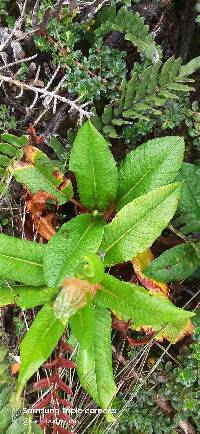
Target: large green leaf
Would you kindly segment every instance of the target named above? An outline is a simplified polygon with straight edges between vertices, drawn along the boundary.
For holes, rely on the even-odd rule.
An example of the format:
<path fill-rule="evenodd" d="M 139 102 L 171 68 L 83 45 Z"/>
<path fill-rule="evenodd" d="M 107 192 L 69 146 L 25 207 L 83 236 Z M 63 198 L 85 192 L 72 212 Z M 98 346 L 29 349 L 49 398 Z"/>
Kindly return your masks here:
<path fill-rule="evenodd" d="M 191 214 L 189 213 L 184 213 L 184 212 L 177 217 L 177 218 L 173 220 L 173 225 L 178 226 L 180 227 L 180 231 L 182 234 L 186 234 L 186 235 L 193 232 L 194 233 L 200 232 L 200 216 L 198 217 L 197 217 L 193 214 L 191 209 Z"/>
<path fill-rule="evenodd" d="M 7 306 L 5 305 L 13 304 L 15 303 L 15 299 L 17 296 L 17 294 L 9 287 L 1 287 L 0 290 L 0 307 Z"/>
<path fill-rule="evenodd" d="M 42 305 L 51 301 L 56 297 L 58 290 L 54 288 L 47 288 L 43 287 L 43 288 L 21 287 L 19 287 L 15 289 L 17 296 L 15 300 L 15 303 L 23 309 L 27 309 Z"/>
<path fill-rule="evenodd" d="M 63 225 L 56 235 L 52 237 L 46 247 L 44 258 L 44 274 L 48 286 L 52 287 L 56 287 L 60 286 L 65 278 L 74 275 L 74 271 L 79 263 L 87 253 L 91 252 L 95 253 L 98 249 L 102 239 L 104 225 L 103 220 L 98 217 L 94 217 L 89 214 L 83 214 L 76 217 Z"/>
<path fill-rule="evenodd" d="M 189 62 L 186 65 L 182 65 L 180 69 L 180 72 L 179 77 L 183 77 L 183 78 L 188 76 L 192 74 L 198 69 L 200 68 L 200 57 L 195 57 Z"/>
<path fill-rule="evenodd" d="M 149 264 L 144 270 L 144 274 L 152 278 L 166 282 L 174 281 L 179 280 L 183 280 L 190 276 L 197 269 L 200 264 L 200 244 L 198 241 L 193 248 L 193 245 L 185 244 L 179 245 L 168 250 L 163 253 L 156 259 Z"/>
<path fill-rule="evenodd" d="M 145 326 L 160 328 L 167 325 L 168 325 L 166 331 L 170 339 L 175 340 L 175 328 L 178 336 L 181 329 L 186 326 L 189 320 L 194 314 L 174 306 L 169 299 L 159 294 L 154 294 L 150 293 L 142 287 L 136 285 L 121 281 L 110 275 L 106 274 L 101 283 L 102 288 L 96 292 L 95 299 L 94 299 L 97 305 L 102 307 L 106 307 L 125 316 L 127 320 L 132 319 L 136 327 Z"/>
<path fill-rule="evenodd" d="M 81 202 L 86 206 L 93 209 L 103 210 L 111 203 L 115 200 L 117 191 L 117 181 L 118 175 L 115 161 L 109 148 L 107 143 L 103 137 L 88 120 L 79 130 L 72 148 L 70 159 L 69 168 L 75 173 Z"/>
<path fill-rule="evenodd" d="M 104 261 L 106 266 L 117 264 L 131 259 L 146 250 L 156 239 L 167 225 L 173 216 L 176 210 L 178 201 L 180 194 L 180 183 L 174 183 L 154 190 L 136 199 L 121 209 L 111 223 L 106 226 L 102 243 L 101 248 L 105 253 Z"/>
<path fill-rule="evenodd" d="M 122 162 L 120 166 L 119 173 L 118 199 L 117 208 L 118 210 L 137 197 L 142 195 L 156 188 L 170 183 L 175 179 L 183 161 L 184 147 L 184 142 L 183 138 L 175 136 L 170 136 L 151 140 L 131 152 L 126 157 Z"/>
<path fill-rule="evenodd" d="M 116 392 L 116 388 L 113 376 L 112 361 L 111 338 L 111 313 L 106 309 L 97 306 L 95 309 L 96 327 L 95 325 L 94 343 L 88 348 L 82 347 L 80 346 L 77 359 L 77 371 L 81 385 L 102 408 L 108 408 Z"/>
<path fill-rule="evenodd" d="M 70 200 L 73 194 L 72 184 L 70 180 L 65 178 L 63 174 L 59 170 L 57 166 L 55 166 L 54 162 L 50 160 L 46 154 L 36 148 L 32 147 L 27 147 L 26 156 L 28 163 L 17 163 L 15 167 L 14 174 L 17 181 L 21 183 L 27 187 L 29 191 L 34 194 L 40 191 L 46 192 L 54 196 L 56 201 L 60 204 L 63 204 Z"/>
<path fill-rule="evenodd" d="M 32 421 L 32 415 L 30 414 L 24 414 L 19 417 L 15 420 L 13 416 L 13 410 L 12 413 L 12 423 L 9 427 L 6 432 L 6 434 L 43 434 L 44 431 L 40 428 L 38 424 L 36 424 L 36 420 Z"/>
<path fill-rule="evenodd" d="M 197 220 L 200 218 L 200 175 L 199 168 L 192 164 L 187 163 L 183 163 L 180 173 L 177 180 L 185 181 L 183 183 L 180 200 L 178 208 L 178 211 L 187 214 L 193 214 Z"/>
<path fill-rule="evenodd" d="M 64 331 L 64 326 L 59 320 L 55 318 L 52 305 L 47 303 L 39 312 L 33 322 L 28 332 L 25 336 L 20 345 L 20 360 L 21 362 L 18 380 L 18 394 L 20 395 L 26 383 L 31 377 L 38 369 L 48 358 L 51 354 Z"/>
<path fill-rule="evenodd" d="M 80 309 L 69 319 L 69 323 L 71 327 L 72 331 L 72 333 L 76 338 L 80 344 L 82 349 L 90 347 L 93 342 L 95 329 L 95 318 L 93 304 L 91 299 L 89 295 L 87 298 L 87 305 Z"/>
<path fill-rule="evenodd" d="M 41 244 L 34 242 L 23 240 L 10 236 L 4 234 L 0 234 L 0 276 L 6 279 L 11 279 L 25 284 L 37 286 L 44 284 L 43 271 L 43 257 L 45 246 Z"/>
<path fill-rule="evenodd" d="M 41 305 L 50 301 L 54 299 L 56 295 L 58 290 L 54 288 L 37 287 L 23 286 L 17 285 L 7 286 L 0 287 L 0 307 L 11 304 L 15 304 L 19 306 L 23 309 L 33 308 Z"/>

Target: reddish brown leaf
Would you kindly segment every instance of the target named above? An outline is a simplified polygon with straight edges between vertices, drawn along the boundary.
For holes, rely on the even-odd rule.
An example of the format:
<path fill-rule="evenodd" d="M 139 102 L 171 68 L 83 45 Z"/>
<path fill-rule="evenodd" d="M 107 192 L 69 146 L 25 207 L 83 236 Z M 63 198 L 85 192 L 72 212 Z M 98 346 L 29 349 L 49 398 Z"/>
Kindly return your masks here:
<path fill-rule="evenodd" d="M 168 285 L 162 282 L 156 281 L 144 275 L 143 272 L 144 268 L 152 261 L 154 260 L 154 257 L 150 249 L 149 249 L 144 252 L 140 254 L 131 261 L 133 265 L 134 270 L 138 279 L 142 285 L 150 291 L 155 293 L 160 293 L 168 297 L 169 289 Z"/>
<path fill-rule="evenodd" d="M 53 430 L 52 434 L 74 434 L 70 431 L 69 431 L 66 429 L 57 424 L 54 424 Z"/>
<path fill-rule="evenodd" d="M 68 395 L 72 395 L 73 393 L 71 387 L 66 384 L 57 376 L 55 377 L 55 381 L 60 389 L 68 394 Z"/>
<path fill-rule="evenodd" d="M 59 411 L 59 419 L 63 420 L 64 421 L 65 421 L 71 425 L 75 425 L 76 423 L 77 422 L 68 415 L 68 414 L 61 411 Z"/>
<path fill-rule="evenodd" d="M 32 145 L 36 145 L 40 144 L 44 140 L 43 136 L 37 136 L 36 133 L 35 129 L 31 123 L 30 125 L 27 131 L 28 131 L 29 135 L 30 135 L 31 143 Z"/>
<path fill-rule="evenodd" d="M 55 200 L 54 196 L 48 193 L 44 192 L 38 192 L 35 194 L 26 202 L 27 210 L 30 213 L 35 226 L 39 234 L 44 238 L 48 240 L 50 240 L 53 235 L 55 235 L 56 232 L 53 226 L 53 224 L 55 220 L 55 214 L 53 213 L 49 213 L 45 216 L 42 216 L 42 214 L 45 210 L 48 199 L 56 201 Z"/>
<path fill-rule="evenodd" d="M 54 417 L 54 414 L 52 413 L 47 413 L 49 414 L 45 414 L 45 416 L 39 424 L 39 425 L 42 430 L 46 428 L 48 426 L 49 422 L 51 422 Z"/>
<path fill-rule="evenodd" d="M 45 397 L 33 406 L 33 408 L 38 409 L 44 408 L 45 407 L 50 404 L 50 403 L 52 399 L 52 394 L 50 391 Z"/>
<path fill-rule="evenodd" d="M 152 337 L 152 335 L 148 337 L 146 337 L 139 339 L 134 339 L 128 335 L 127 336 L 126 335 L 128 342 L 130 346 L 141 346 L 146 344 L 149 343 Z"/>
<path fill-rule="evenodd" d="M 58 360 L 58 365 L 63 368 L 66 368 L 71 369 L 76 367 L 76 365 L 73 361 L 65 359 L 61 357 Z"/>
<path fill-rule="evenodd" d="M 39 213 L 43 212 L 45 210 L 47 201 L 50 200 L 55 200 L 54 196 L 51 194 L 47 192 L 43 192 L 39 191 L 38 192 L 34 194 L 31 198 L 31 199 L 26 202 L 27 210 L 29 212 L 32 214 Z"/>
<path fill-rule="evenodd" d="M 57 358 L 51 362 L 43 365 L 43 367 L 47 369 L 51 369 L 56 366 L 64 368 L 70 368 L 68 369 L 74 368 L 76 367 L 75 363 L 69 360 L 63 358 L 63 357 L 59 357 Z"/>
<path fill-rule="evenodd" d="M 71 353 L 73 353 L 73 348 L 67 343 L 62 340 L 61 342 L 61 346 L 64 351 Z"/>
<path fill-rule="evenodd" d="M 56 401 L 57 399 L 58 403 L 66 407 L 72 407 L 72 404 L 67 400 L 66 399 L 62 399 L 56 392 L 57 391 L 53 391 L 52 394 Z"/>
<path fill-rule="evenodd" d="M 46 388 L 48 388 L 49 387 L 51 383 L 52 377 L 48 377 L 50 378 L 44 378 L 34 383 L 33 386 L 35 389 Z"/>
<path fill-rule="evenodd" d="M 47 240 L 49 240 L 54 236 L 56 232 L 52 225 L 52 220 L 54 220 L 54 214 L 52 213 L 45 216 L 46 217 L 35 216 L 33 219 L 35 226 L 38 232 L 41 236 Z"/>

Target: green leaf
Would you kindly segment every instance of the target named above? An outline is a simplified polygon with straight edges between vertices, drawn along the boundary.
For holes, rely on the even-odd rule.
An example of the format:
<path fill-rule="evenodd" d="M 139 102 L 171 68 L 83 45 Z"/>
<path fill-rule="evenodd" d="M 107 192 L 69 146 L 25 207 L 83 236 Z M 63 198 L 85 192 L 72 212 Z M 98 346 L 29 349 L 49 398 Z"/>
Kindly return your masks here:
<path fill-rule="evenodd" d="M 119 183 L 117 196 L 118 200 L 117 208 L 118 210 L 137 197 L 154 189 L 170 183 L 175 179 L 183 161 L 184 149 L 184 139 L 177 136 L 170 136 L 151 140 L 129 153 L 120 165 L 119 172 Z"/>
<path fill-rule="evenodd" d="M 6 279 L 11 279 L 25 284 L 37 286 L 44 283 L 43 272 L 43 257 L 45 246 L 41 244 L 34 242 L 20 239 L 10 236 L 4 234 L 0 234 L 0 276 Z"/>
<path fill-rule="evenodd" d="M 172 56 L 163 64 L 160 75 L 160 85 L 163 86 L 170 82 L 171 80 L 171 72 L 174 66 L 175 60 L 174 56 Z"/>
<path fill-rule="evenodd" d="M 56 136 L 52 136 L 50 141 L 50 145 L 51 147 L 54 151 L 57 156 L 62 162 L 66 159 L 68 154 L 67 151 L 61 143 Z"/>
<path fill-rule="evenodd" d="M 0 290 L 0 307 L 7 306 L 5 305 L 13 304 L 15 303 L 15 299 L 16 295 L 14 291 L 10 288 L 8 287 L 1 287 Z"/>
<path fill-rule="evenodd" d="M 82 261 L 85 255 L 91 252 L 96 254 L 102 239 L 104 226 L 104 222 L 98 217 L 94 217 L 89 214 L 82 214 L 64 224 L 58 232 L 49 242 L 46 247 L 44 259 L 44 273 L 47 284 L 50 287 L 59 287 L 65 278 L 74 275 L 74 271 L 80 261 Z"/>
<path fill-rule="evenodd" d="M 199 251 L 199 257 L 197 251 L 200 247 L 200 243 L 196 243 L 194 248 L 192 245 L 186 244 L 179 245 L 168 250 L 163 253 L 156 259 L 149 264 L 144 270 L 144 274 L 152 278 L 166 282 L 174 281 L 179 280 L 183 280 L 190 276 L 198 267 L 200 263 L 200 249 Z"/>
<path fill-rule="evenodd" d="M 101 246 L 101 250 L 105 251 L 104 265 L 108 266 L 127 261 L 141 253 L 151 246 L 152 244 L 171 220 L 176 210 L 178 201 L 180 194 L 180 183 L 175 183 L 162 187 L 158 188 L 134 200 L 121 209 L 111 223 L 106 226 L 103 239 Z"/>
<path fill-rule="evenodd" d="M 124 108 L 125 110 L 129 108 L 133 103 L 135 95 L 135 94 L 137 87 L 137 75 L 138 74 L 134 73 L 133 74 L 130 81 L 128 82 L 126 91 L 126 95 L 124 103 Z"/>
<path fill-rule="evenodd" d="M 36 148 L 32 147 L 28 147 L 27 152 L 27 159 L 33 164 L 27 163 L 17 163 L 15 166 L 14 175 L 17 181 L 21 183 L 27 187 L 30 192 L 34 194 L 40 191 L 47 192 L 55 197 L 59 204 L 63 204 L 67 202 L 72 198 L 73 192 L 72 185 L 70 180 L 65 178 L 64 176 L 55 165 L 54 162 L 49 159 L 46 154 Z"/>
<path fill-rule="evenodd" d="M 181 227 L 180 230 L 182 234 L 186 234 L 191 233 L 200 232 L 200 218 L 198 219 L 192 214 L 184 214 L 184 213 L 180 215 L 180 216 L 173 220 L 173 225 Z"/>
<path fill-rule="evenodd" d="M 80 346 L 77 359 L 77 371 L 81 385 L 100 406 L 105 409 L 109 407 L 111 401 L 116 393 L 116 388 L 113 376 L 112 361 L 111 338 L 111 313 L 107 310 L 100 307 L 96 307 L 95 312 L 96 324 L 93 344 L 88 348 L 82 347 Z"/>
<path fill-rule="evenodd" d="M 12 421 L 12 416 L 13 412 L 9 404 L 8 404 L 4 406 L 4 407 L 0 412 L 0 431 L 2 434 L 6 433 Z"/>
<path fill-rule="evenodd" d="M 141 79 L 138 86 L 136 96 L 136 100 L 140 100 L 145 98 L 149 83 L 151 74 L 151 66 L 143 70 L 141 77 Z"/>
<path fill-rule="evenodd" d="M 112 106 L 108 105 L 106 105 L 104 109 L 104 111 L 102 115 L 102 120 L 104 124 L 106 124 L 110 123 L 111 119 L 112 121 L 113 111 Z"/>
<path fill-rule="evenodd" d="M 26 414 L 22 415 L 15 420 L 13 422 L 9 427 L 6 432 L 6 434 L 41 434 L 44 432 L 40 429 L 39 425 L 36 424 L 36 421 L 32 421 L 32 415 L 30 414 Z"/>
<path fill-rule="evenodd" d="M 0 410 L 4 409 L 6 405 L 7 405 L 11 394 L 13 389 L 12 390 L 12 385 L 11 383 L 9 384 L 4 387 L 3 388 L 0 393 Z"/>
<path fill-rule="evenodd" d="M 185 65 L 181 66 L 180 71 L 179 77 L 186 77 L 192 74 L 198 69 L 200 68 L 200 57 L 197 57 L 193 59 Z"/>
<path fill-rule="evenodd" d="M 193 214 L 198 220 L 200 217 L 200 179 L 199 168 L 192 164 L 187 163 L 183 163 L 179 176 L 176 178 L 179 180 L 184 181 L 183 183 L 180 200 L 178 207 L 178 211 L 188 214 Z"/>
<path fill-rule="evenodd" d="M 16 285 L 10 285 L 8 286 L 4 286 L 0 288 L 0 307 L 11 304 L 15 304 L 19 306 L 23 309 L 27 309 L 36 307 L 53 300 L 57 294 L 57 289 L 53 288 L 48 288 L 40 287 L 42 288 L 35 287 Z"/>
<path fill-rule="evenodd" d="M 81 203 L 90 208 L 95 209 L 103 210 L 111 203 L 115 200 L 117 189 L 117 170 L 115 161 L 109 148 L 107 143 L 103 137 L 88 120 L 79 130 L 72 148 L 69 166 L 70 170 L 74 172 L 76 176 Z"/>
<path fill-rule="evenodd" d="M 111 138 L 116 138 L 118 137 L 116 129 L 112 126 L 114 125 L 107 125 L 103 127 L 103 132 L 104 134 L 109 136 Z"/>
<path fill-rule="evenodd" d="M 0 153 L 3 154 L 7 155 L 11 157 L 13 157 L 16 152 L 16 148 L 13 146 L 7 143 L 0 143 Z"/>
<path fill-rule="evenodd" d="M 1 139 L 5 142 L 7 142 L 12 145 L 16 147 L 22 147 L 26 145 L 28 145 L 29 141 L 29 137 L 25 135 L 20 136 L 20 137 L 7 133 L 3 133 L 2 135 L 1 133 Z"/>
<path fill-rule="evenodd" d="M 21 362 L 18 380 L 18 395 L 20 395 L 26 383 L 31 377 L 38 369 L 48 358 L 51 354 L 63 333 L 65 328 L 61 322 L 54 317 L 53 308 L 51 304 L 46 304 L 39 312 L 33 322 L 28 332 L 21 342 L 20 347 L 20 360 Z"/>
<path fill-rule="evenodd" d="M 57 294 L 57 289 L 53 288 L 41 288 L 21 287 L 15 289 L 18 295 L 16 299 L 15 298 L 15 303 L 23 309 L 28 309 L 33 308 L 37 306 L 44 305 L 42 304 L 47 303 L 54 299 Z"/>
<path fill-rule="evenodd" d="M 101 289 L 96 292 L 94 301 L 99 306 L 108 308 L 126 316 L 127 319 L 132 319 L 135 325 L 138 327 L 146 325 L 150 327 L 154 327 L 157 326 L 159 328 L 169 323 L 167 331 L 172 340 L 175 340 L 174 332 L 174 328 L 177 328 L 177 333 L 180 333 L 180 328 L 183 327 L 194 314 L 174 306 L 169 299 L 159 294 L 154 294 L 150 293 L 142 287 L 136 285 L 121 281 L 110 275 L 105 274 L 105 278 L 101 283 Z M 171 336 L 170 330 L 170 326 L 173 331 Z"/>
<path fill-rule="evenodd" d="M 190 86 L 179 83 L 171 83 L 167 85 L 166 84 L 165 88 L 168 89 L 180 92 L 187 92 L 194 91 L 195 89 L 195 88 Z"/>
<path fill-rule="evenodd" d="M 92 345 L 94 337 L 95 327 L 95 318 L 93 305 L 90 297 L 87 297 L 87 305 L 80 309 L 70 318 L 69 323 L 72 330 L 73 335 L 74 335 L 80 344 L 82 349 L 87 348 L 88 348 Z"/>

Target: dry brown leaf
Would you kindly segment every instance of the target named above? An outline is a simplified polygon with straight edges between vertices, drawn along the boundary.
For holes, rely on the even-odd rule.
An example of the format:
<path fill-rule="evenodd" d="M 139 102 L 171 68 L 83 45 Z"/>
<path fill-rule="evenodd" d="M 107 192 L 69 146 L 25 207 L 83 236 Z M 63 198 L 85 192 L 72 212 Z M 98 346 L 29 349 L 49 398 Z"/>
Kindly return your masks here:
<path fill-rule="evenodd" d="M 53 226 L 53 223 L 55 219 L 55 215 L 53 212 L 49 213 L 44 216 L 42 214 L 45 210 L 47 201 L 50 199 L 51 200 L 55 200 L 54 196 L 48 193 L 44 192 L 38 192 L 35 194 L 26 202 L 27 210 L 31 215 L 32 219 L 37 230 L 40 235 L 47 240 L 50 240 L 53 235 L 55 235 L 56 232 Z"/>

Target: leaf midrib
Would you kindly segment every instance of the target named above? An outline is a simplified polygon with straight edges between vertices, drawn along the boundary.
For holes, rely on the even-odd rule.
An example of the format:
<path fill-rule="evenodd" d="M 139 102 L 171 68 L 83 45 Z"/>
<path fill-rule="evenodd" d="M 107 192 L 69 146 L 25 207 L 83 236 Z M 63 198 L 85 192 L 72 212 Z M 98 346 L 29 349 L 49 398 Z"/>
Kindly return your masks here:
<path fill-rule="evenodd" d="M 43 264 L 36 262 L 34 262 L 29 260 L 13 257 L 14 256 L 7 255 L 0 253 L 0 257 L 2 256 L 9 259 L 16 261 L 18 261 L 26 263 L 33 265 L 34 265 L 38 266 L 43 267 Z"/>
<path fill-rule="evenodd" d="M 165 160 L 170 154 L 172 150 L 172 148 L 170 148 L 169 152 L 167 154 L 166 153 L 162 159 L 162 155 L 161 154 L 161 158 L 157 164 L 157 165 L 154 166 L 150 168 L 149 169 L 138 181 L 133 187 L 118 200 L 118 204 L 119 203 L 124 200 L 124 198 L 134 191 L 134 190 L 144 179 L 151 171 L 156 172 L 161 164 L 165 161 Z"/>
<path fill-rule="evenodd" d="M 151 215 L 151 213 L 155 211 L 161 204 L 175 192 L 175 190 L 174 190 L 166 197 L 155 207 L 148 213 L 144 215 L 144 217 L 139 220 L 124 233 L 116 240 L 106 249 L 103 250 L 106 252 L 107 252 L 111 249 L 112 249 L 115 244 L 117 243 L 123 238 L 131 231 L 133 230 L 135 226 L 141 222 L 146 218 Z"/>
<path fill-rule="evenodd" d="M 71 253 L 67 258 L 65 262 L 63 264 L 62 270 L 59 275 L 59 276 L 56 281 L 57 283 L 58 285 L 60 281 L 61 276 L 62 278 L 63 269 L 65 268 L 66 262 L 70 262 L 70 261 L 72 258 L 77 249 L 81 242 L 84 237 L 91 228 L 92 226 L 96 224 L 95 220 L 94 222 L 90 222 L 90 224 L 89 225 L 81 236 L 76 244 L 75 248 L 71 251 Z"/>
<path fill-rule="evenodd" d="M 93 181 L 94 195 L 97 208 L 98 206 L 98 201 L 97 186 L 95 174 L 96 173 L 95 168 L 94 159 L 92 143 L 92 141 L 91 139 L 90 141 L 91 158 L 92 162 L 92 171 Z M 91 138 L 91 137 L 90 135 L 90 140 Z"/>
<path fill-rule="evenodd" d="M 43 342 L 44 342 L 45 336 L 50 333 L 51 329 L 53 329 L 55 324 L 59 321 L 55 318 L 51 324 L 45 331 L 42 335 L 40 333 L 40 337 L 39 341 L 37 338 L 37 341 L 31 349 L 30 358 L 30 364 L 31 366 L 32 357 L 33 352 L 35 355 L 36 351 L 34 350 L 38 348 L 38 344 L 42 341 Z M 39 349 L 40 355 L 41 353 L 44 358 L 45 357 L 47 356 L 42 352 L 41 351 L 43 347 L 42 344 L 40 347 L 39 345 L 40 351 Z M 26 370 L 27 362 L 28 358 L 26 354 L 25 356 L 26 360 L 26 366 L 24 368 L 25 372 Z M 23 357 L 22 353 L 23 351 L 22 349 L 21 351 L 21 357 Z M 23 379 L 23 374 L 21 374 L 22 376 Z M 26 353 L 26 348 L 25 351 Z"/>

